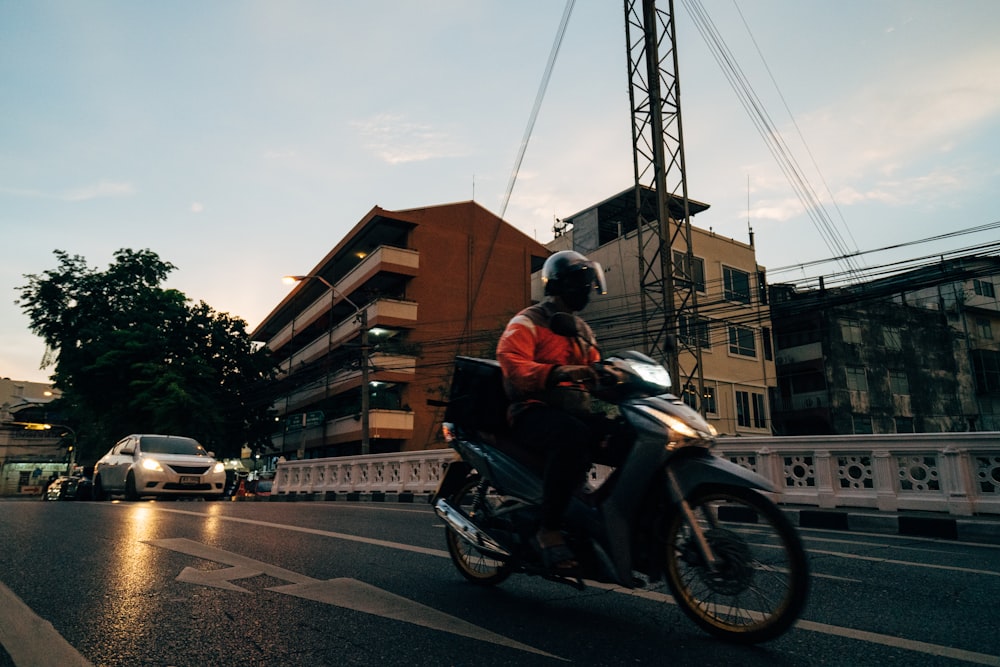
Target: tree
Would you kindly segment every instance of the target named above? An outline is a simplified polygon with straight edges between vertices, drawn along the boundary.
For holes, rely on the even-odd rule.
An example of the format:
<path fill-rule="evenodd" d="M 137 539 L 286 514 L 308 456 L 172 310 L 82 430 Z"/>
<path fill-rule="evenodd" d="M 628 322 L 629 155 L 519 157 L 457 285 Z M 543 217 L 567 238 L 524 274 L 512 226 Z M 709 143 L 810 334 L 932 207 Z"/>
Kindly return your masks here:
<path fill-rule="evenodd" d="M 215 311 L 202 301 L 192 306 L 182 292 L 160 286 L 175 267 L 150 250 L 121 249 L 114 254 L 114 261 L 104 273 L 90 268 L 82 257 L 55 250 L 58 266 L 39 275 L 29 274 L 16 302 L 30 319 L 30 330 L 43 338 L 48 347 L 57 353 L 52 381 L 63 392 L 62 405 L 78 426 L 80 460 L 94 461 L 112 444 L 128 433 L 156 432 L 192 436 L 221 457 L 237 456 L 243 446 L 257 447 L 268 443 L 272 418 L 260 387 L 273 378 L 274 367 L 263 350 L 253 348 L 243 320 Z"/>

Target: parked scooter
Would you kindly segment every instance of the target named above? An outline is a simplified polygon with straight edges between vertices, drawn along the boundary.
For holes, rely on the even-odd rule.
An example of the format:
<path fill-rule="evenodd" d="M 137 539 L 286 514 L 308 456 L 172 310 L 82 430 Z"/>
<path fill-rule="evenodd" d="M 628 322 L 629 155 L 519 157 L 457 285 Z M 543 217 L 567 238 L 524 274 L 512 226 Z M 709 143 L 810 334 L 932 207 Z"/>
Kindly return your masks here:
<path fill-rule="evenodd" d="M 703 630 L 721 639 L 749 644 L 770 640 L 784 633 L 802 613 L 809 585 L 807 558 L 796 530 L 779 508 L 761 492 L 777 492 L 768 480 L 743 467 L 709 453 L 717 432 L 696 412 L 668 392 L 671 378 L 664 367 L 642 353 L 630 352 L 608 358 L 595 367 L 601 380 L 591 391 L 594 396 L 617 407 L 619 423 L 631 442 L 623 459 L 598 488 L 579 491 L 566 514 L 566 539 L 580 565 L 570 576 L 545 567 L 530 540 L 539 525 L 542 493 L 541 468 L 506 432 L 506 400 L 497 361 L 458 356 L 443 426 L 444 439 L 461 457 L 449 465 L 431 502 L 446 525 L 447 548 L 457 569 L 469 581 L 486 586 L 499 584 L 515 573 L 534 575 L 583 588 L 585 579 L 634 589 L 665 580 L 678 606 Z"/>

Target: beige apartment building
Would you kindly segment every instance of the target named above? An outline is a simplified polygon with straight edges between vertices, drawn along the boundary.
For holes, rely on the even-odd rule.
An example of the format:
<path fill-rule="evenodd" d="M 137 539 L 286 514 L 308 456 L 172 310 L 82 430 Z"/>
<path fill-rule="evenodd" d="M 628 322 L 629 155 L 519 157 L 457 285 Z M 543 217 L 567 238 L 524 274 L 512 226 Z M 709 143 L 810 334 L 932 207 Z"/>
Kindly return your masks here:
<path fill-rule="evenodd" d="M 700 348 L 704 386 L 675 386 L 673 391 L 697 408 L 699 395 L 703 397 L 706 418 L 722 433 L 732 435 L 758 435 L 771 433 L 771 399 L 776 385 L 770 316 L 767 302 L 764 268 L 756 262 L 755 246 L 692 226 L 692 280 L 697 291 L 698 313 L 696 322 L 682 322 L 679 336 L 690 336 L 687 342 Z M 590 323 L 606 355 L 617 350 L 644 349 L 640 286 L 639 249 L 636 226 L 635 192 L 632 188 L 563 220 L 557 237 L 546 246 L 553 252 L 572 248 L 601 263 L 606 273 L 608 295 L 593 298 L 582 316 Z M 693 216 L 707 209 L 709 205 L 689 200 L 689 210 Z M 687 248 L 672 248 L 675 265 L 680 265 Z M 692 360 L 681 355 L 681 367 L 691 367 Z M 535 298 L 541 297 L 541 287 L 536 275 Z"/>

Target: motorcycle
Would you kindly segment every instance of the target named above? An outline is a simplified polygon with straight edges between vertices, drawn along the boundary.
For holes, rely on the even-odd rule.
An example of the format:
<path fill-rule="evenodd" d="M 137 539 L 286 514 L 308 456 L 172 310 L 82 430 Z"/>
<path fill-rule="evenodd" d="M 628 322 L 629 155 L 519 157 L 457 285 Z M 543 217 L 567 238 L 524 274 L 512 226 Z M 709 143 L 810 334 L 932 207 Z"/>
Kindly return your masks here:
<path fill-rule="evenodd" d="M 446 526 L 447 549 L 455 566 L 468 581 L 485 586 L 497 585 L 516 573 L 539 576 L 583 589 L 587 580 L 633 589 L 665 581 L 676 603 L 695 624 L 713 636 L 736 643 L 753 644 L 774 639 L 791 627 L 804 608 L 809 586 L 807 558 L 799 535 L 787 517 L 763 492 L 777 492 L 768 479 L 711 453 L 716 431 L 702 416 L 670 393 L 670 374 L 650 357 L 636 351 L 607 358 L 595 366 L 600 381 L 590 389 L 593 396 L 618 408 L 616 421 L 631 441 L 623 458 L 598 488 L 582 488 L 574 497 L 565 516 L 565 537 L 579 564 L 570 574 L 546 568 L 531 539 L 539 524 L 543 474 L 536 454 L 522 450 L 506 431 L 506 398 L 497 361 L 458 356 L 446 407 L 441 433 L 460 458 L 449 464 L 431 503 Z"/>

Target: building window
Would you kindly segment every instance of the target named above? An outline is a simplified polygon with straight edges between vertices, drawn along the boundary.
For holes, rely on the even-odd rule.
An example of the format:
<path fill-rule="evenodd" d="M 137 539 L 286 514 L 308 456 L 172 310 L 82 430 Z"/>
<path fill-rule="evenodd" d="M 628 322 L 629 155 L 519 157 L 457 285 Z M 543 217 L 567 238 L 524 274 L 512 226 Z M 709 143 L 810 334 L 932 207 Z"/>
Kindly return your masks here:
<path fill-rule="evenodd" d="M 865 367 L 848 367 L 845 369 L 847 386 L 848 390 L 868 392 L 868 386 Z"/>
<path fill-rule="evenodd" d="M 765 359 L 769 361 L 774 360 L 772 336 L 772 331 L 770 327 L 762 327 L 762 345 Z"/>
<path fill-rule="evenodd" d="M 761 429 L 766 428 L 766 407 L 763 394 L 749 391 L 737 390 L 735 393 L 736 401 L 737 423 L 741 427 Z"/>
<path fill-rule="evenodd" d="M 692 256 L 689 267 L 687 254 L 680 251 L 673 251 L 673 257 L 674 273 L 675 277 L 683 281 L 694 287 L 698 292 L 705 293 L 706 287 L 704 261 L 702 258 Z"/>
<path fill-rule="evenodd" d="M 914 433 L 914 421 L 912 417 L 897 417 L 894 419 L 895 423 L 895 428 L 897 433 Z"/>
<path fill-rule="evenodd" d="M 686 383 L 682 395 L 682 399 L 684 403 L 694 410 L 698 410 L 697 401 L 697 394 L 695 386 L 690 383 Z"/>
<path fill-rule="evenodd" d="M 706 414 L 716 414 L 717 412 L 714 387 L 704 387 L 701 398 Z M 682 401 L 694 410 L 699 410 L 698 399 L 697 393 L 694 384 L 687 383 L 682 394 Z"/>
<path fill-rule="evenodd" d="M 730 267 L 723 266 L 724 288 L 724 297 L 726 300 L 749 304 L 750 302 L 750 273 Z"/>
<path fill-rule="evenodd" d="M 862 343 L 862 331 L 860 321 L 855 319 L 845 319 L 840 321 L 840 325 L 843 341 L 850 344 L 858 344 Z"/>
<path fill-rule="evenodd" d="M 745 427 L 750 427 L 750 403 L 749 392 L 743 391 L 736 391 L 736 402 L 737 422 L 738 426 Z"/>
<path fill-rule="evenodd" d="M 756 352 L 754 332 L 752 329 L 735 325 L 728 326 L 729 344 L 729 352 L 736 355 L 751 357 L 756 357 Z"/>
<path fill-rule="evenodd" d="M 902 333 L 900 327 L 886 327 L 883 331 L 884 342 L 886 349 L 894 351 L 902 351 Z"/>
<path fill-rule="evenodd" d="M 763 394 L 757 393 L 751 393 L 752 403 L 752 411 L 753 427 L 761 429 L 766 428 L 766 407 Z"/>
<path fill-rule="evenodd" d="M 679 331 L 681 340 L 688 345 L 696 345 L 705 349 L 711 349 L 710 330 L 710 319 L 699 317 L 696 319 L 686 315 L 681 315 L 679 321 Z"/>
<path fill-rule="evenodd" d="M 910 391 L 908 383 L 908 379 L 906 373 L 902 371 L 895 371 L 889 370 L 889 382 L 891 394 L 905 396 L 910 395 Z"/>
<path fill-rule="evenodd" d="M 989 350 L 972 350 L 972 362 L 977 391 L 981 393 L 1000 393 L 1000 352 Z"/>
<path fill-rule="evenodd" d="M 705 414 L 717 414 L 717 410 L 715 392 L 715 387 L 704 387 L 702 397 L 705 408 Z"/>
<path fill-rule="evenodd" d="M 995 291 L 993 283 L 989 281 L 974 279 L 973 281 L 975 294 L 986 297 L 995 298 Z"/>
<path fill-rule="evenodd" d="M 866 415 L 853 415 L 853 432 L 856 434 L 874 434 L 871 416 Z"/>
<path fill-rule="evenodd" d="M 992 340 L 993 337 L 992 332 L 991 321 L 986 318 L 976 318 L 976 326 L 979 338 L 985 340 Z"/>

